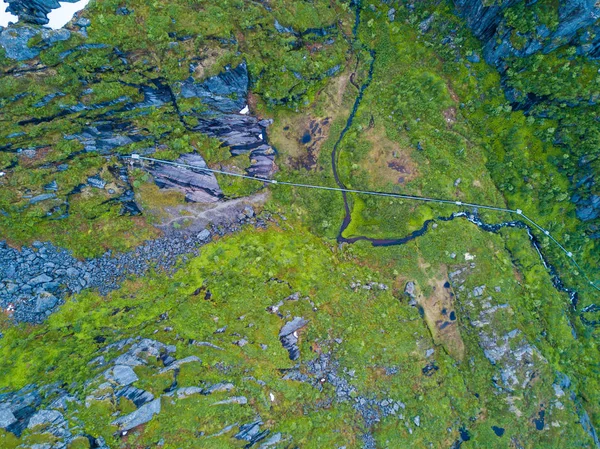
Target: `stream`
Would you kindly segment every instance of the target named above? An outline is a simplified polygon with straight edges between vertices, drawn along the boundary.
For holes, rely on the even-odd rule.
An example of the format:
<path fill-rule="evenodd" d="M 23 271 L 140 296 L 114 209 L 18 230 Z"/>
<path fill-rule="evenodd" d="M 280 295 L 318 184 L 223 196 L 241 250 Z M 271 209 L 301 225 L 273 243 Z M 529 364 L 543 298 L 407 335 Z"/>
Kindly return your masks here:
<path fill-rule="evenodd" d="M 574 290 L 569 289 L 565 286 L 556 269 L 547 259 L 542 252 L 541 243 L 535 236 L 531 227 L 522 221 L 510 221 L 493 224 L 486 223 L 478 216 L 477 212 L 471 213 L 464 211 L 451 214 L 450 216 L 427 220 L 423 223 L 422 227 L 403 237 L 387 239 L 381 239 L 364 236 L 357 236 L 349 238 L 343 236 L 351 221 L 351 212 L 348 197 L 348 192 L 342 192 L 345 212 L 337 237 L 338 243 L 354 243 L 358 241 L 368 241 L 374 246 L 397 246 L 405 244 L 427 233 L 430 225 L 437 220 L 442 221 L 451 221 L 457 218 L 465 218 L 486 232 L 497 233 L 504 228 L 517 228 L 526 230 L 530 241 L 538 254 L 543 265 L 549 274 L 553 285 L 558 291 L 567 293 L 570 299 L 571 304 L 574 310 L 578 302 L 578 293 Z M 344 189 L 348 188 L 339 177 L 338 166 L 341 142 L 353 124 L 354 119 L 362 101 L 364 93 L 371 83 L 373 76 L 376 52 L 362 45 L 362 49 L 369 52 L 371 58 L 367 78 L 361 86 L 345 125 L 333 147 L 331 155 L 332 169 L 335 181 L 339 188 Z M 355 2 L 356 8 L 356 17 L 352 32 L 354 41 L 358 41 L 358 28 L 360 24 L 360 18 L 361 4 L 359 0 Z"/>
<path fill-rule="evenodd" d="M 492 224 L 484 222 L 479 216 L 476 210 L 472 212 L 462 211 L 454 213 L 449 216 L 440 216 L 435 219 L 426 220 L 420 228 L 403 237 L 388 239 L 381 239 L 364 236 L 358 236 L 347 238 L 342 235 L 351 222 L 351 212 L 348 197 L 348 192 L 342 192 L 345 214 L 336 238 L 339 243 L 354 243 L 358 241 L 368 241 L 375 247 L 397 246 L 405 244 L 427 233 L 431 224 L 438 220 L 446 222 L 459 218 L 464 218 L 486 232 L 497 233 L 504 228 L 512 228 L 525 229 L 531 244 L 536 251 L 544 267 L 550 276 L 552 284 L 557 291 L 567 293 L 572 307 L 572 311 L 576 310 L 578 299 L 578 292 L 565 286 L 556 269 L 547 259 L 542 252 L 541 243 L 534 234 L 532 228 L 522 221 L 509 221 Z M 333 147 L 331 155 L 332 169 L 335 181 L 338 187 L 342 189 L 348 188 L 339 177 L 338 166 L 341 142 L 353 124 L 354 119 L 362 101 L 365 92 L 372 82 L 376 52 L 362 45 L 363 49 L 369 52 L 371 58 L 367 78 L 360 87 L 357 96 L 345 125 Z M 597 435 L 593 426 L 587 417 L 586 411 L 581 407 L 577 409 L 584 430 L 598 442 Z M 358 42 L 358 28 L 360 24 L 361 2 L 357 0 L 355 4 L 356 8 L 356 17 L 352 32 L 354 41 Z M 600 325 L 600 322 L 585 319 L 583 313 L 593 311 L 600 308 L 594 304 L 583 309 L 580 316 L 582 323 L 591 326 Z M 461 433 L 461 438 L 453 444 L 453 448 L 459 448 L 464 440 Z M 569 318 L 573 338 L 578 338 L 574 327 Z"/>

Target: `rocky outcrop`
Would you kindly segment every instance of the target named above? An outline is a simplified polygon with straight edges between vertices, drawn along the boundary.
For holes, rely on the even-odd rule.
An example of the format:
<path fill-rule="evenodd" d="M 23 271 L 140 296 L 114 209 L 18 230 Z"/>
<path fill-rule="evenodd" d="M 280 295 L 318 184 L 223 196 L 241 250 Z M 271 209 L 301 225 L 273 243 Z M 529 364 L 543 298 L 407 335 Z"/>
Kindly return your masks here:
<path fill-rule="evenodd" d="M 0 395 L 0 427 L 19 436 L 28 425 L 31 418 L 35 413 L 42 401 L 42 396 L 33 384 L 19 391 Z"/>
<path fill-rule="evenodd" d="M 26 433 L 28 438 L 51 439 L 54 445 L 42 446 L 54 449 L 63 449 L 71 446 L 76 439 L 88 440 L 92 448 L 108 448 L 102 437 L 83 433 L 79 412 L 82 407 L 89 409 L 94 405 L 101 404 L 113 408 L 110 420 L 104 424 L 114 426 L 115 435 L 124 436 L 131 430 L 149 422 L 161 413 L 163 400 L 173 404 L 194 395 L 219 395 L 213 405 L 228 406 L 243 406 L 250 403 L 245 396 L 227 396 L 235 388 L 232 383 L 222 382 L 210 385 L 177 387 L 179 368 L 184 363 L 200 362 L 197 357 L 192 356 L 182 359 L 176 359 L 176 347 L 152 339 L 137 337 L 117 341 L 99 350 L 96 357 L 87 363 L 92 376 L 84 382 L 72 384 L 73 391 L 69 392 L 54 385 L 30 385 L 18 391 L 0 394 L 0 428 L 20 437 Z M 146 379 L 151 386 L 155 376 L 164 376 L 166 368 L 174 367 L 169 373 L 173 378 L 173 387 L 156 397 L 150 392 L 132 384 L 140 380 L 132 368 L 144 366 Z M 269 436 L 269 430 L 261 430 L 262 420 L 258 420 L 239 426 L 239 431 L 231 437 L 253 444 Z M 123 413 L 119 406 L 120 398 L 129 399 L 136 408 Z M 226 429 L 231 430 L 239 424 L 235 424 Z"/>
<path fill-rule="evenodd" d="M 144 105 L 159 106 L 169 101 L 180 99 L 198 98 L 201 102 L 198 108 L 193 108 L 190 112 L 180 113 L 182 117 L 191 116 L 198 122 L 190 131 L 199 132 L 221 141 L 223 145 L 229 148 L 232 156 L 247 154 L 250 160 L 250 167 L 245 171 L 250 175 L 267 179 L 271 178 L 275 171 L 275 150 L 268 144 L 266 131 L 271 122 L 246 114 L 249 79 L 246 64 L 241 62 L 236 68 L 227 67 L 220 73 L 202 82 L 197 82 L 191 76 L 177 86 L 179 90 L 174 99 L 167 94 L 162 84 L 157 84 L 157 89 L 146 89 L 140 88 L 144 95 Z M 222 198 L 223 194 L 213 173 L 192 168 L 156 163 L 148 169 L 155 179 L 156 184 L 162 188 L 172 188 L 182 191 L 189 202 L 215 202 Z M 89 130 L 83 135 L 93 137 L 82 140 L 86 148 L 97 148 L 101 150 L 110 150 L 111 145 L 120 146 L 127 144 L 121 136 L 115 135 L 111 138 L 98 138 L 98 133 Z M 182 156 L 174 162 L 200 167 L 208 167 L 201 154 L 189 153 Z"/>
<path fill-rule="evenodd" d="M 269 179 L 275 172 L 274 160 L 277 152 L 266 141 L 266 129 L 271 124 L 271 120 L 260 120 L 255 117 L 238 114 L 229 114 L 207 118 L 200 118 L 198 126 L 194 130 L 219 139 L 225 146 L 229 147 L 232 155 L 249 154 L 251 165 L 247 170 L 248 174 Z"/>
<path fill-rule="evenodd" d="M 6 11 L 15 15 L 22 21 L 43 26 L 49 22 L 47 16 L 52 10 L 60 7 L 60 4 L 58 0 L 5 0 L 8 4 Z M 80 0 L 60 0 L 69 3 L 75 3 Z"/>
<path fill-rule="evenodd" d="M 249 78 L 246 64 L 242 63 L 234 68 L 226 67 L 222 72 L 200 83 L 195 82 L 192 76 L 180 84 L 178 98 L 197 98 L 201 100 L 204 107 L 209 107 L 208 111 L 199 109 L 190 113 L 199 121 L 192 131 L 200 132 L 220 140 L 225 146 L 229 147 L 232 155 L 248 154 L 251 164 L 247 170 L 248 174 L 265 178 L 269 178 L 275 173 L 275 166 L 274 161 L 276 152 L 267 142 L 266 128 L 272 123 L 268 120 L 262 120 L 247 114 L 247 101 L 249 85 Z"/>
<path fill-rule="evenodd" d="M 561 3 L 558 9 L 558 23 L 551 29 L 542 23 L 536 26 L 534 32 L 523 32 L 512 28 L 508 25 L 504 15 L 508 9 L 522 2 L 524 0 L 503 0 L 496 2 L 486 2 L 482 0 L 453 0 L 460 15 L 463 16 L 476 37 L 482 41 L 484 48 L 484 58 L 489 63 L 505 69 L 503 62 L 506 58 L 513 56 L 521 57 L 540 52 L 548 53 L 563 45 L 568 44 L 575 46 L 578 54 L 587 56 L 591 58 L 600 58 L 600 26 L 596 23 L 600 15 L 600 5 L 594 0 L 567 0 Z M 523 43 L 516 48 L 511 39 L 512 33 L 518 33 L 519 40 Z"/>
<path fill-rule="evenodd" d="M 63 104 L 61 98 L 66 95 L 60 91 L 49 93 L 33 104 L 42 113 L 38 116 L 23 118 L 17 125 L 24 126 L 50 122 L 74 115 L 85 114 L 91 116 L 83 129 L 64 135 L 64 139 L 79 142 L 85 152 L 96 153 L 109 158 L 125 147 L 144 142 L 145 147 L 138 151 L 150 156 L 158 149 L 163 150 L 168 148 L 160 143 L 160 139 L 168 135 L 157 137 L 131 119 L 147 114 L 149 108 L 171 108 L 176 119 L 191 133 L 203 133 L 218 140 L 231 151 L 232 156 L 247 155 L 250 161 L 247 174 L 263 178 L 271 178 L 275 171 L 275 151 L 267 142 L 266 131 L 271 122 L 249 115 L 247 104 L 249 77 L 246 64 L 242 63 L 233 68 L 226 66 L 221 73 L 199 82 L 192 76 L 182 82 L 170 84 L 160 78 L 150 79 L 144 84 L 123 83 L 138 90 L 142 97 L 141 101 L 124 96 L 100 103 L 90 103 L 86 96 L 94 93 L 94 85 L 82 90 L 78 100 Z M 150 166 L 149 170 L 160 187 L 178 189 L 184 193 L 189 202 L 213 202 L 222 198 L 223 194 L 214 175 L 193 169 L 160 164 Z M 64 29 L 56 31 L 18 25 L 0 30 L 0 44 L 9 58 L 24 61 L 37 57 L 42 49 L 56 42 L 69 39 L 72 32 Z M 123 213 L 136 215 L 142 213 L 136 204 L 127 173 L 123 173 L 122 166 L 115 168 L 120 190 L 111 192 L 109 203 L 121 203 Z M 31 197 L 30 204 L 53 199 L 54 207 L 48 217 L 54 219 L 68 218 L 69 197 L 82 192 L 79 186 L 65 196 L 57 185 L 45 192 Z M 34 156 L 37 150 L 21 148 L 28 140 L 25 134 L 14 133 L 13 137 L 6 147 L 6 152 L 30 151 Z M 207 166 L 202 156 L 195 152 L 182 155 L 178 161 L 189 165 Z M 81 50 L 107 49 L 108 45 L 89 43 L 67 50 L 59 55 L 61 59 Z M 179 108 L 178 101 L 197 99 L 197 106 L 183 112 Z M 126 56 L 115 48 L 110 56 L 127 65 Z M 30 47 L 29 40 L 41 33 L 41 43 Z M 52 115 L 44 115 L 43 108 L 54 105 Z M 93 177 L 86 182 L 96 188 L 105 188 L 93 182 Z M 69 164 L 59 164 L 67 171 Z M 194 127 L 185 120 L 196 121 Z M 36 70 L 45 71 L 38 63 Z M 189 71 L 194 75 L 194 66 Z M 121 116 L 126 111 L 126 118 Z"/>
<path fill-rule="evenodd" d="M 285 324 L 280 331 L 279 338 L 284 348 L 288 351 L 290 360 L 297 360 L 300 355 L 300 351 L 298 345 L 299 338 L 298 331 L 307 325 L 308 321 L 300 317 L 295 317 L 293 320 Z"/>
<path fill-rule="evenodd" d="M 499 331 L 499 315 L 510 312 L 508 303 L 498 303 L 493 297 L 500 292 L 496 287 L 493 295 L 486 295 L 487 289 L 485 285 L 476 286 L 468 291 L 464 284 L 470 272 L 469 268 L 465 267 L 449 273 L 451 284 L 458 293 L 458 297 L 470 318 L 470 325 L 477 330 L 480 346 L 485 356 L 491 364 L 497 367 L 499 375 L 494 381 L 498 387 L 511 391 L 518 389 L 527 389 L 535 375 L 547 362 L 536 347 L 528 342 L 526 338 L 519 329 L 511 329 L 506 332 Z"/>
<path fill-rule="evenodd" d="M 80 133 L 73 135 L 69 135 L 65 137 L 68 141 L 75 139 L 82 143 L 86 152 L 96 152 L 103 155 L 109 155 L 113 154 L 114 150 L 121 147 L 148 139 L 150 137 L 145 135 L 138 129 L 129 122 L 122 122 L 118 123 L 111 121 L 104 120 L 94 123 L 93 125 L 86 128 Z"/>
<path fill-rule="evenodd" d="M 198 98 L 202 100 L 202 103 L 208 106 L 212 109 L 225 113 L 239 113 L 246 105 L 247 96 L 249 84 L 249 79 L 246 64 L 242 63 L 234 68 L 226 67 L 224 71 L 217 75 L 209 78 L 201 83 L 197 83 L 192 76 L 180 83 L 180 97 L 185 98 Z"/>
<path fill-rule="evenodd" d="M 186 200 L 194 202 L 214 202 L 222 198 L 223 194 L 213 173 L 200 170 L 207 167 L 206 163 L 200 154 L 186 154 L 179 157 L 175 162 L 188 165 L 188 167 L 184 167 L 158 163 L 153 165 L 149 170 L 154 177 L 156 183 L 159 187 L 166 188 L 173 188 L 181 191 L 185 194 Z M 197 169 L 189 167 L 189 166 L 199 167 Z"/>
<path fill-rule="evenodd" d="M 596 219 L 600 217 L 600 196 L 596 195 L 592 195 L 586 198 L 578 194 L 576 194 L 572 199 L 577 206 L 576 214 L 579 219 L 583 221 L 590 221 Z"/>
<path fill-rule="evenodd" d="M 160 397 L 151 402 L 147 403 L 128 415 L 123 416 L 113 421 L 112 425 L 119 426 L 122 432 L 128 431 L 138 426 L 148 422 L 156 415 L 160 413 L 161 409 Z"/>
<path fill-rule="evenodd" d="M 257 420 L 240 426 L 239 431 L 234 437 L 239 440 L 244 440 L 248 442 L 247 448 L 262 440 L 269 434 L 269 430 L 260 431 L 260 428 L 263 424 L 262 420 L 259 417 Z"/>
<path fill-rule="evenodd" d="M 0 27 L 0 46 L 5 52 L 6 57 L 18 61 L 24 61 L 32 59 L 38 56 L 42 50 L 49 47 L 58 42 L 68 40 L 71 36 L 71 31 L 64 29 L 56 30 L 52 30 L 44 28 L 40 29 L 32 26 L 23 26 L 13 26 L 5 28 Z M 29 43 L 30 39 L 40 34 L 41 39 L 36 45 L 30 46 Z"/>

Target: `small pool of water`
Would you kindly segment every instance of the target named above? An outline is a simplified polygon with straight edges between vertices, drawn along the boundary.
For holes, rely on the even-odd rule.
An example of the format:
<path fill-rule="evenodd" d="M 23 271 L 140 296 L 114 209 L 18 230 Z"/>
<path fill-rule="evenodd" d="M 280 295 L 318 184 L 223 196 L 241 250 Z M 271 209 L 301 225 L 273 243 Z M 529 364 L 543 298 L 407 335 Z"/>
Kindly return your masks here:
<path fill-rule="evenodd" d="M 60 7 L 51 11 L 48 15 L 49 23 L 44 26 L 54 29 L 60 29 L 72 19 L 74 14 L 83 9 L 88 4 L 90 0 L 81 0 L 75 3 L 60 2 Z M 7 12 L 8 3 L 4 0 L 0 0 L 0 26 L 6 27 L 10 22 L 15 23 L 18 21 L 18 17 Z"/>

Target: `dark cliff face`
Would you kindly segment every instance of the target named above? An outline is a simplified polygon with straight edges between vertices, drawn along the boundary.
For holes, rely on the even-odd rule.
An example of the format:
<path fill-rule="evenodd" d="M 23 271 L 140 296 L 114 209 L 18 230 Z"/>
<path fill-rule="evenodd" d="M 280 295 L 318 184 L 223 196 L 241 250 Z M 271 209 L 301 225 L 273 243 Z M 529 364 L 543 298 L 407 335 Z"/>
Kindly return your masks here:
<path fill-rule="evenodd" d="M 514 108 L 528 114 L 536 114 L 535 107 L 540 111 L 552 109 L 552 102 L 560 101 L 560 94 L 555 98 L 532 91 L 514 89 L 506 72 L 514 62 L 514 58 L 525 58 L 538 54 L 548 54 L 569 47 L 572 56 L 578 55 L 591 60 L 600 60 L 600 3 L 595 0 L 560 0 L 557 5 L 545 0 L 453 0 L 457 11 L 483 45 L 483 55 L 486 62 L 496 67 L 502 76 L 506 97 Z M 588 151 L 582 152 L 573 148 L 567 148 L 580 162 L 575 172 L 569 175 L 573 188 L 572 202 L 576 203 L 578 219 L 585 222 L 591 222 L 600 218 L 600 202 L 597 190 L 598 173 L 591 163 L 598 157 Z M 585 108 L 597 104 L 595 98 L 581 97 L 576 101 L 564 100 L 565 104 L 573 111 L 579 107 L 579 111 L 573 112 L 574 116 L 587 113 Z M 594 223 L 590 236 L 598 239 L 598 225 Z M 565 127 L 572 128 L 574 121 L 572 117 L 564 122 Z"/>
<path fill-rule="evenodd" d="M 591 58 L 600 58 L 600 24 L 598 20 L 600 16 L 600 7 L 595 0 L 562 0 L 556 12 L 557 20 L 551 28 L 541 22 L 531 31 L 517 30 L 509 24 L 505 14 L 513 7 L 522 4 L 524 0 L 500 0 L 493 2 L 485 2 L 481 0 L 453 0 L 460 15 L 464 18 L 476 37 L 480 39 L 484 46 L 484 56 L 486 61 L 502 69 L 506 68 L 504 62 L 505 58 L 513 56 L 522 57 L 540 52 L 548 53 L 566 44 L 575 46 L 578 54 L 587 56 Z M 528 1 L 524 8 L 531 8 L 538 2 L 534 1 Z M 517 36 L 520 42 L 517 49 L 511 37 Z M 547 13 L 552 6 L 539 5 L 540 10 L 545 9 Z M 486 6 L 485 3 L 494 3 Z"/>

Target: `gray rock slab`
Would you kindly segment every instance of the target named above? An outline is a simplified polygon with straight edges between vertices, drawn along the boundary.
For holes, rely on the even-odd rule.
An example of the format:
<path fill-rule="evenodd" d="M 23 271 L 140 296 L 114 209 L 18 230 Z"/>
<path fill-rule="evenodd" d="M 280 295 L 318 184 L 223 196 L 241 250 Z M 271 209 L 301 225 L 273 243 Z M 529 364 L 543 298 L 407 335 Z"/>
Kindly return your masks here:
<path fill-rule="evenodd" d="M 121 417 L 114 421 L 112 424 L 120 427 L 122 431 L 127 431 L 148 422 L 161 411 L 161 402 L 160 398 L 158 398 L 144 405 L 137 410 L 127 415 Z"/>
<path fill-rule="evenodd" d="M 138 377 L 130 366 L 124 365 L 116 365 L 113 369 L 106 372 L 105 376 L 108 380 L 112 380 L 122 386 L 126 386 L 138 380 Z"/>

